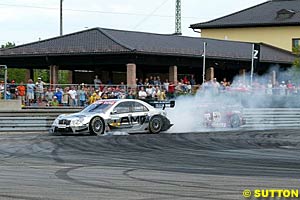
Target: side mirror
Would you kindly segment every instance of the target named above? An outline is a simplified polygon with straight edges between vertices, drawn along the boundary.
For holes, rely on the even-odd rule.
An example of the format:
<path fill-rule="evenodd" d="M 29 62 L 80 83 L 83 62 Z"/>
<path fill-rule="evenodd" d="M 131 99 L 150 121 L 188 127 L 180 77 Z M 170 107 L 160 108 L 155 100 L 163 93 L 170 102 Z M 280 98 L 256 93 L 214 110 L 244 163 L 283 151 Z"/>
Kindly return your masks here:
<path fill-rule="evenodd" d="M 113 114 L 117 114 L 117 112 L 118 111 L 114 110 L 110 113 Z"/>
<path fill-rule="evenodd" d="M 175 101 L 173 100 L 170 101 L 170 106 L 171 108 L 175 107 Z"/>

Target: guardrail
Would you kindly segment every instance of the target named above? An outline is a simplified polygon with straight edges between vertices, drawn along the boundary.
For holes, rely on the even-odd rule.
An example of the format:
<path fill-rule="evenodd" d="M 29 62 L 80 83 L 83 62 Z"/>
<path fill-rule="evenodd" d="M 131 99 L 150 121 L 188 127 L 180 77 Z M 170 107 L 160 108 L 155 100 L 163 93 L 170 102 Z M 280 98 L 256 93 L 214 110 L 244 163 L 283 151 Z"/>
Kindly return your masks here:
<path fill-rule="evenodd" d="M 1 111 L 0 114 L 0 132 L 48 132 L 49 129 L 54 120 L 57 116 L 61 114 L 65 114 L 77 112 L 82 109 L 76 108 L 72 108 L 74 109 L 68 108 L 70 109 L 32 109 L 13 112 L 9 111 Z"/>
<path fill-rule="evenodd" d="M 81 109 L 75 108 L 73 109 L 34 109 L 24 110 L 17 112 L 0 112 L 0 132 L 48 132 L 49 128 L 56 117 L 60 114 L 65 114 L 77 112 Z M 248 108 L 243 110 L 243 114 L 246 121 L 246 125 L 242 126 L 243 129 L 274 129 L 281 128 L 279 129 L 288 128 L 300 128 L 300 108 Z"/>
<path fill-rule="evenodd" d="M 252 108 L 250 109 L 244 109 L 243 111 L 244 117 L 246 120 L 246 125 L 242 126 L 245 128 L 253 128 L 266 129 L 287 128 L 300 128 L 300 108 Z"/>

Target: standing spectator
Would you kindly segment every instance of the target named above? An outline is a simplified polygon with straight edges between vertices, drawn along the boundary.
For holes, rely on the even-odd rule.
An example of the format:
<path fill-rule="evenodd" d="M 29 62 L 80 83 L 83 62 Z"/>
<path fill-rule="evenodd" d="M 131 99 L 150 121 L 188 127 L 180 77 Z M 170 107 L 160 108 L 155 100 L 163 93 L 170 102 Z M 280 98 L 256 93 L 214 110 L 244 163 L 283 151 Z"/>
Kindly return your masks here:
<path fill-rule="evenodd" d="M 165 91 L 168 92 L 169 86 L 169 82 L 167 78 L 163 84 Z"/>
<path fill-rule="evenodd" d="M 174 98 L 175 88 L 175 86 L 173 82 L 170 82 L 168 90 L 168 98 Z"/>
<path fill-rule="evenodd" d="M 136 92 L 135 88 L 128 88 L 129 91 L 127 97 L 129 99 L 135 99 L 136 97 Z"/>
<path fill-rule="evenodd" d="M 280 91 L 280 95 L 283 95 L 281 96 L 286 95 L 286 91 L 287 87 L 285 83 L 285 81 L 282 81 L 280 85 L 279 84 Z"/>
<path fill-rule="evenodd" d="M 158 85 L 158 81 L 156 76 L 154 76 L 153 79 L 153 85 L 156 85 L 154 86 Z"/>
<path fill-rule="evenodd" d="M 216 78 L 213 78 L 212 86 L 213 88 L 213 94 L 218 94 L 220 86 L 220 85 Z"/>
<path fill-rule="evenodd" d="M 29 79 L 28 81 L 26 90 L 27 94 L 27 102 L 28 100 L 27 104 L 30 105 L 33 103 L 34 99 L 34 94 L 35 84 L 34 84 L 32 79 Z"/>
<path fill-rule="evenodd" d="M 138 94 L 139 99 L 146 99 L 147 95 L 148 94 L 144 91 L 144 87 L 141 87 L 141 88 Z"/>
<path fill-rule="evenodd" d="M 38 81 L 36 83 L 36 98 L 38 101 L 38 103 L 41 103 L 43 98 L 44 98 L 44 87 L 45 83 L 42 81 L 41 77 L 38 77 Z"/>
<path fill-rule="evenodd" d="M 4 95 L 4 89 L 5 85 L 4 87 L 4 82 L 3 79 L 0 83 L 0 98 L 1 100 Z"/>
<path fill-rule="evenodd" d="M 190 83 L 192 86 L 196 85 L 196 81 L 194 77 L 194 74 L 191 75 Z"/>
<path fill-rule="evenodd" d="M 148 86 L 149 84 L 149 80 L 150 79 L 146 78 L 144 84 L 144 86 Z"/>
<path fill-rule="evenodd" d="M 161 86 L 159 85 L 161 85 L 161 81 L 159 76 L 157 76 L 157 85 Z"/>
<path fill-rule="evenodd" d="M 85 106 L 87 101 L 87 95 L 85 89 L 85 88 L 83 85 L 82 88 L 77 91 L 78 96 L 79 100 L 79 106 Z"/>
<path fill-rule="evenodd" d="M 144 79 L 140 78 L 137 83 L 138 86 L 143 86 L 143 80 Z"/>
<path fill-rule="evenodd" d="M 69 89 L 67 86 L 65 89 L 64 87 L 62 94 L 62 98 L 61 103 L 65 106 L 69 106 L 70 105 L 69 101 L 70 97 L 69 93 Z"/>
<path fill-rule="evenodd" d="M 52 101 L 54 94 L 50 87 L 49 87 L 46 92 L 45 94 L 45 98 L 47 102 L 48 102 Z"/>
<path fill-rule="evenodd" d="M 191 93 L 192 91 L 192 86 L 190 82 L 191 81 L 187 81 L 186 88 L 188 93 Z"/>
<path fill-rule="evenodd" d="M 17 87 L 14 80 L 13 79 L 9 85 L 8 85 L 9 87 L 9 91 L 11 95 L 11 99 L 16 99 L 16 93 L 17 89 L 15 88 Z"/>
<path fill-rule="evenodd" d="M 293 91 L 294 87 L 290 80 L 288 80 L 286 87 L 287 85 L 287 95 L 289 95 L 293 94 Z"/>
<path fill-rule="evenodd" d="M 156 86 L 155 89 L 152 94 L 152 98 L 156 100 L 158 100 L 158 95 L 159 97 L 161 90 L 160 92 L 159 86 Z"/>
<path fill-rule="evenodd" d="M 126 88 L 126 84 L 125 86 L 124 82 L 121 82 L 119 88 L 120 86 L 120 90 L 124 90 L 125 92 Z"/>
<path fill-rule="evenodd" d="M 100 85 L 101 83 L 102 85 L 102 81 L 98 78 L 98 75 L 96 75 L 94 81 L 94 85 L 95 89 L 99 89 Z"/>
<path fill-rule="evenodd" d="M 22 105 L 26 104 L 25 103 L 25 97 L 26 89 L 23 82 L 21 80 L 19 87 L 18 85 L 16 89 L 17 89 L 18 98 L 21 99 Z"/>
<path fill-rule="evenodd" d="M 154 81 L 152 76 L 150 76 L 149 80 L 149 84 L 152 85 L 154 85 Z"/>
<path fill-rule="evenodd" d="M 154 90 L 153 87 L 155 86 L 151 85 L 148 85 L 148 87 L 146 89 L 147 98 L 150 99 L 152 96 Z"/>
<path fill-rule="evenodd" d="M 76 106 L 77 104 L 77 93 L 74 87 L 75 86 L 71 86 L 71 88 L 68 92 L 68 93 L 70 97 L 70 105 L 72 106 Z"/>
<path fill-rule="evenodd" d="M 96 99 L 100 99 L 99 95 L 95 92 L 89 97 L 88 102 L 89 105 L 92 104 L 98 100 Z"/>
<path fill-rule="evenodd" d="M 157 96 L 158 100 L 160 101 L 164 101 L 166 98 L 166 90 L 164 89 L 163 88 L 161 92 L 160 90 L 160 92 Z"/>
<path fill-rule="evenodd" d="M 184 76 L 183 80 L 182 81 L 181 80 L 182 84 L 187 84 L 188 80 L 187 76 Z"/>
<path fill-rule="evenodd" d="M 56 88 L 56 93 L 55 91 L 54 96 L 56 96 L 59 103 L 60 105 L 62 102 L 63 93 L 61 89 L 62 88 Z"/>
<path fill-rule="evenodd" d="M 272 81 L 270 79 L 267 84 L 266 93 L 268 95 L 272 95 L 273 89 Z"/>
<path fill-rule="evenodd" d="M 222 82 L 221 80 L 221 85 L 220 86 L 222 90 L 226 90 L 226 88 L 230 86 L 230 83 L 226 81 L 228 80 L 225 78 L 224 77 Z"/>

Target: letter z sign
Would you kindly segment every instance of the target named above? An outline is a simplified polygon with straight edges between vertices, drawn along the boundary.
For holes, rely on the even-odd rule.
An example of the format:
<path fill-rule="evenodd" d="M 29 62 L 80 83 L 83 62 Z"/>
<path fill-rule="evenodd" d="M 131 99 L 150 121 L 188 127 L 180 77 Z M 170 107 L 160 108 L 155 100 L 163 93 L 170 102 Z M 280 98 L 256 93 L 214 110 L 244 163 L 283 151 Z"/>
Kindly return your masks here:
<path fill-rule="evenodd" d="M 259 50 L 258 52 L 258 50 L 254 50 L 253 53 L 253 57 L 254 59 L 258 59 Z"/>

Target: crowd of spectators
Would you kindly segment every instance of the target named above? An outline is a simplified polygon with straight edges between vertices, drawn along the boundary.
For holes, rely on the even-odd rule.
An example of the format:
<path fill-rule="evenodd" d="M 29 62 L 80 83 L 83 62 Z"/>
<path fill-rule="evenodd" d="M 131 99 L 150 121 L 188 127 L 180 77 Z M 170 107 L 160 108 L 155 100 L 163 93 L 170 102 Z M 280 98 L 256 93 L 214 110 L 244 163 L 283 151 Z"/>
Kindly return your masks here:
<path fill-rule="evenodd" d="M 251 87 L 240 79 L 236 81 L 232 84 L 224 78 L 221 82 L 218 82 L 216 78 L 212 80 L 204 82 L 201 86 L 197 85 L 194 76 L 190 75 L 191 76 L 185 76 L 179 80 L 177 84 L 170 82 L 166 78 L 163 82 L 159 76 L 151 76 L 144 79 L 141 78 L 137 79 L 136 87 L 129 87 L 122 82 L 118 85 L 106 85 L 102 83 L 100 79 L 96 76 L 92 84 L 68 85 L 50 85 L 43 82 L 41 77 L 38 77 L 37 81 L 35 82 L 30 78 L 25 85 L 22 81 L 17 85 L 14 80 L 10 81 L 7 85 L 6 95 L 6 99 L 21 99 L 23 105 L 31 106 L 33 105 L 56 106 L 85 106 L 101 99 L 123 99 L 127 98 L 131 99 L 154 100 L 162 101 L 167 99 L 171 99 L 179 95 L 186 94 L 194 94 L 199 89 L 205 92 L 208 91 L 217 94 L 224 92 L 252 92 L 270 95 L 287 95 L 300 94 L 300 87 L 298 87 L 289 80 L 287 82 L 283 81 L 272 84 L 271 80 L 266 83 L 261 83 L 258 81 L 254 81 Z M 4 82 L 0 81 L 0 98 L 4 98 Z"/>

